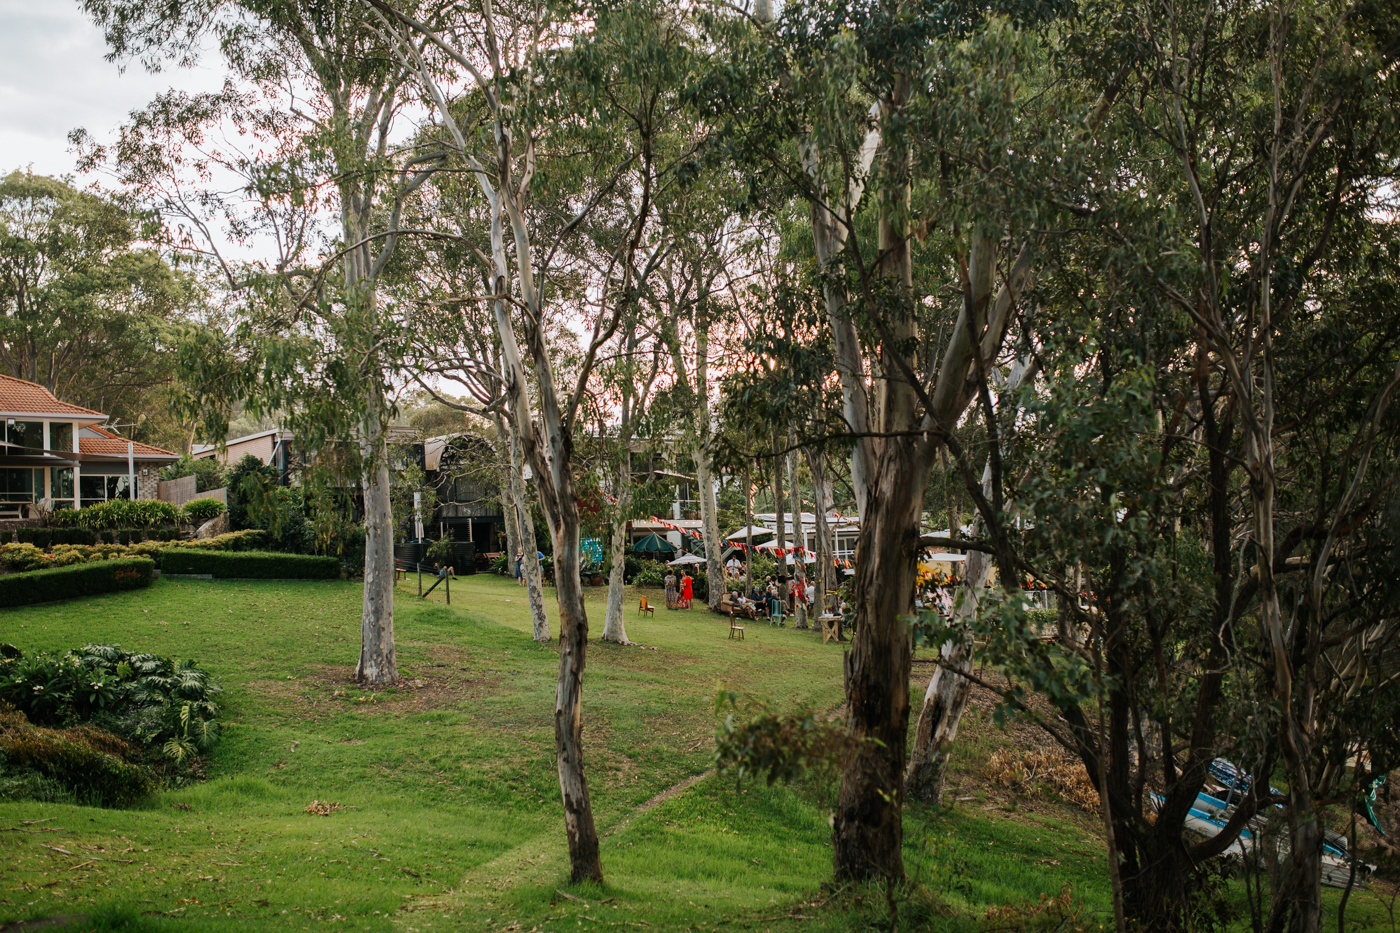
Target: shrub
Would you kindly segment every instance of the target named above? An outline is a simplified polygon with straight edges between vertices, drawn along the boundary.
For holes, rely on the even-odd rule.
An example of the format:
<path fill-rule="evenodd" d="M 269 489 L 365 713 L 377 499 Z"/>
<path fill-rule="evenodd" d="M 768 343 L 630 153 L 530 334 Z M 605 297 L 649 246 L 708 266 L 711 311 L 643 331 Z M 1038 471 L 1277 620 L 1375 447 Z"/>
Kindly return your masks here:
<path fill-rule="evenodd" d="M 637 572 L 634 578 L 635 585 L 641 587 L 661 587 L 664 582 L 664 574 L 661 567 L 653 562 L 649 563 Z"/>
<path fill-rule="evenodd" d="M 0 576 L 0 608 L 55 601 L 149 586 L 153 578 L 154 562 L 145 557 L 86 562 Z"/>
<path fill-rule="evenodd" d="M 61 656 L 50 653 L 24 654 L 11 646 L 0 646 L 0 796 L 51 800 L 75 798 L 80 802 L 114 806 L 129 804 L 148 793 L 163 775 L 178 782 L 200 773 L 196 755 L 212 748 L 220 736 L 216 698 L 220 691 L 193 661 L 180 662 L 148 654 L 128 654 L 115 645 L 89 645 Z"/>
<path fill-rule="evenodd" d="M 194 499 L 183 506 L 184 519 L 189 523 L 198 525 L 216 518 L 225 512 L 227 507 L 223 501 L 210 498 Z"/>
<path fill-rule="evenodd" d="M 97 537 L 95 533 L 88 529 L 76 527 L 53 527 L 39 528 L 23 527 L 17 529 L 0 531 L 0 544 L 15 542 L 34 544 L 43 551 L 56 544 L 96 544 Z"/>
<path fill-rule="evenodd" d="M 176 524 L 180 518 L 180 509 L 171 503 L 154 500 L 137 500 L 115 499 L 79 510 L 77 522 L 83 527 L 99 531 L 124 528 L 147 528 Z"/>
<path fill-rule="evenodd" d="M 33 772 L 48 778 L 68 791 L 81 802 L 113 807 L 125 806 L 138 801 L 152 790 L 155 783 L 151 771 L 78 741 L 71 741 L 63 734 L 50 729 L 10 729 L 0 735 L 0 751 L 6 772 Z"/>
<path fill-rule="evenodd" d="M 258 529 L 243 529 L 205 538 L 173 543 L 174 547 L 186 549 L 226 551 L 250 551 L 263 549 L 267 542 L 265 532 Z"/>
<path fill-rule="evenodd" d="M 196 459 L 187 454 L 177 461 L 161 469 L 158 476 L 160 480 L 168 481 L 191 475 L 196 476 L 196 492 L 204 492 L 222 487 L 224 483 L 224 467 L 216 458 Z"/>
<path fill-rule="evenodd" d="M 61 655 L 39 652 L 0 659 L 0 699 L 14 706 L 27 720 L 41 726 L 59 727 L 91 722 L 85 742 L 99 750 L 102 729 L 132 744 L 158 752 L 164 758 L 179 762 L 214 747 L 219 737 L 217 696 L 221 691 L 192 660 L 180 662 L 150 654 L 128 654 L 118 645 L 88 645 Z"/>
<path fill-rule="evenodd" d="M 335 579 L 340 577 L 340 561 L 335 557 L 251 551 L 243 552 L 218 551 L 190 548 L 171 548 L 162 554 L 162 572 L 178 574 L 210 574 L 217 578 L 268 579 Z"/>

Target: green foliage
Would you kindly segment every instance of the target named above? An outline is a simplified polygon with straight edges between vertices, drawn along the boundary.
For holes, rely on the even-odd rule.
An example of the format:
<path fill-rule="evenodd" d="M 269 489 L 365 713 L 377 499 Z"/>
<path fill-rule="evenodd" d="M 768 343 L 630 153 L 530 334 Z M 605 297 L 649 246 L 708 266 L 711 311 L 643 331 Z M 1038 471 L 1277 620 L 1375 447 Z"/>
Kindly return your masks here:
<path fill-rule="evenodd" d="M 316 531 L 307 514 L 305 495 L 302 489 L 281 485 L 277 468 L 263 464 L 254 455 L 246 455 L 229 472 L 227 478 L 228 510 L 231 530 L 258 528 L 265 530 L 269 546 L 291 553 L 309 553 L 316 550 Z"/>
<path fill-rule="evenodd" d="M 89 562 L 0 576 L 0 607 L 22 606 L 149 586 L 152 582 L 155 563 L 143 557 Z"/>
<path fill-rule="evenodd" d="M 51 527 L 43 528 L 21 527 L 22 528 L 0 530 L 0 544 L 15 542 L 31 543 L 42 550 L 61 544 L 95 544 L 97 540 L 97 533 L 89 529 L 77 527 Z M 76 516 L 76 510 L 65 510 Z"/>
<path fill-rule="evenodd" d="M 215 578 L 258 579 L 339 579 L 341 562 L 335 557 L 269 552 L 231 552 L 206 549 L 181 548 L 167 551 L 162 555 L 162 572 L 178 574 L 212 574 Z"/>
<path fill-rule="evenodd" d="M 426 477 L 423 469 L 415 464 L 409 464 L 394 474 L 391 492 L 391 506 L 394 518 L 394 543 L 403 543 L 414 535 L 414 501 L 415 493 L 419 495 L 420 513 L 425 524 L 430 521 L 438 506 L 438 495 L 434 488 L 426 484 Z"/>
<path fill-rule="evenodd" d="M 227 493 L 227 503 L 231 530 L 240 530 L 261 527 L 249 511 L 251 503 L 255 509 L 265 504 L 268 489 L 276 485 L 278 477 L 275 467 L 263 464 L 261 460 L 251 453 L 243 457 L 227 471 L 225 478 Z"/>
<path fill-rule="evenodd" d="M 194 499 L 183 506 L 183 514 L 186 521 L 191 524 L 200 525 L 217 517 L 227 511 L 225 503 L 219 500 L 210 498 Z"/>
<path fill-rule="evenodd" d="M 633 584 L 639 587 L 661 587 L 664 582 L 665 570 L 662 565 L 648 561 L 637 571 L 633 579 Z"/>
<path fill-rule="evenodd" d="M 445 565 L 452 560 L 452 541 L 446 537 L 433 542 L 427 549 L 426 555 L 428 562 Z"/>
<path fill-rule="evenodd" d="M 120 198 L 74 187 L 68 181 L 16 170 L 0 180 L 0 344 L 6 348 L 5 372 L 59 389 L 62 400 L 102 410 L 115 420 L 135 424 L 139 439 L 160 441 L 174 433 L 168 398 L 172 364 L 171 349 L 189 325 L 183 315 L 201 299 L 198 285 L 190 276 L 175 272 L 149 243 L 153 231 L 146 216 Z"/>
<path fill-rule="evenodd" d="M 78 510 L 77 521 L 81 527 L 98 531 L 103 531 L 127 528 L 154 528 L 160 526 L 173 525 L 179 522 L 181 515 L 180 508 L 170 503 L 154 500 L 137 500 L 115 499 Z"/>
<path fill-rule="evenodd" d="M 200 493 L 222 488 L 225 482 L 225 470 L 222 463 L 212 456 L 197 459 L 186 453 L 178 460 L 160 470 L 158 476 L 159 480 L 168 481 L 192 475 L 196 477 L 196 491 Z"/>
<path fill-rule="evenodd" d="M 170 760 L 182 761 L 190 747 L 200 752 L 211 750 L 219 738 L 217 697 L 221 691 L 193 660 L 179 661 L 150 654 L 128 654 L 118 645 L 88 645 L 63 654 L 10 652 L 16 656 L 0 659 L 0 699 L 10 703 L 37 726 L 70 727 L 80 723 L 93 723 L 138 746 L 160 749 Z M 166 746 L 175 741 L 175 752 Z"/>
<path fill-rule="evenodd" d="M 161 774 L 189 773 L 197 756 L 211 750 L 220 738 L 218 689 L 192 660 L 179 662 L 149 654 L 127 654 L 117 645 L 89 645 L 62 655 L 44 652 L 25 654 L 11 648 L 0 663 L 0 795 L 51 798 L 58 792 L 109 807 L 131 804 L 152 790 Z"/>
<path fill-rule="evenodd" d="M 715 714 L 725 716 L 717 732 L 715 760 L 718 771 L 736 775 L 738 779 L 763 777 L 768 785 L 799 780 L 811 774 L 828 775 L 834 772 L 856 744 L 841 722 L 829 720 L 814 710 L 804 710 L 793 713 L 778 713 L 766 700 L 734 691 L 721 689 L 716 693 Z"/>
<path fill-rule="evenodd" d="M 98 746 L 117 747 L 131 755 L 130 747 L 111 735 L 104 741 L 99 730 L 56 730 L 28 727 L 6 720 L 4 711 L 0 709 L 0 797 L 60 800 L 69 797 L 81 803 L 107 807 L 129 806 L 145 797 L 155 786 L 152 771 Z"/>

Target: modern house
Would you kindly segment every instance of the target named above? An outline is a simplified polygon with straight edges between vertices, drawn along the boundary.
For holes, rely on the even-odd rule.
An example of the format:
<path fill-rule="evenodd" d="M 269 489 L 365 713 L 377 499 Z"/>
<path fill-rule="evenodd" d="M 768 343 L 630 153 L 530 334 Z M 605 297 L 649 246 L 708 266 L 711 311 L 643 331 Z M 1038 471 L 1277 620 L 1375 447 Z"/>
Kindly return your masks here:
<path fill-rule="evenodd" d="M 192 459 L 216 459 L 226 467 L 235 465 L 247 455 L 254 455 L 265 465 L 273 464 L 277 466 L 283 485 L 287 483 L 293 460 L 291 452 L 293 436 L 290 432 L 278 429 L 271 429 L 229 440 L 222 451 L 214 445 L 196 444 L 191 448 Z"/>
<path fill-rule="evenodd" d="M 154 499 L 157 495 L 158 469 L 178 459 L 178 455 L 157 447 L 125 439 L 100 426 L 108 421 L 108 415 L 61 401 L 41 385 L 0 374 L 0 419 L 4 419 L 0 442 L 0 518 L 31 518 L 44 508 L 83 507 L 116 498 Z"/>

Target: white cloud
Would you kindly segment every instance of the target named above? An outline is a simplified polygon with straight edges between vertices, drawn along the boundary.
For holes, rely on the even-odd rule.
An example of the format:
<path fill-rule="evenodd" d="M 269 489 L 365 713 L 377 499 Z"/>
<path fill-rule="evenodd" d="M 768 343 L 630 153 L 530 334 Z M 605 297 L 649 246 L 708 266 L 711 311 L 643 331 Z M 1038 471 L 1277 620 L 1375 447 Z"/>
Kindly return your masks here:
<path fill-rule="evenodd" d="M 106 141 L 132 110 L 140 109 L 162 91 L 174 86 L 192 92 L 217 90 L 222 84 L 222 73 L 211 68 L 173 69 L 152 75 L 133 62 L 124 70 L 103 58 L 107 51 L 101 32 L 71 0 L 0 0 L 0 121 L 0 174 L 31 165 L 37 174 L 60 175 L 74 171 L 74 155 L 68 151 L 67 134 L 76 127 L 85 127 L 96 139 Z"/>

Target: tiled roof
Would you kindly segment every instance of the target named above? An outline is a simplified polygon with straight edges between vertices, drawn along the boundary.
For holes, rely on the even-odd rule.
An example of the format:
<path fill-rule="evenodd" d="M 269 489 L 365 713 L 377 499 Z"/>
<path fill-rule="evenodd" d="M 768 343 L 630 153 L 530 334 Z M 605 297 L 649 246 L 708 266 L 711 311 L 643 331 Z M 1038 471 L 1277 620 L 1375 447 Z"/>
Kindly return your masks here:
<path fill-rule="evenodd" d="M 79 436 L 79 453 L 93 455 L 126 458 L 128 441 L 102 429 L 94 426 L 84 429 L 101 435 L 97 438 Z M 133 458 L 142 459 L 153 457 L 179 457 L 173 452 L 139 442 L 133 442 Z"/>
<path fill-rule="evenodd" d="M 44 414 L 69 414 L 102 417 L 101 413 L 60 401 L 50 392 L 41 385 L 5 375 L 0 374 L 0 411 L 6 412 Z"/>

